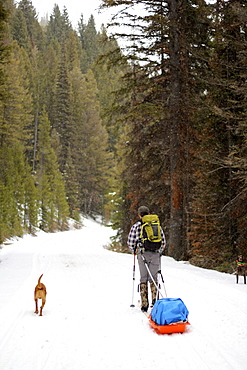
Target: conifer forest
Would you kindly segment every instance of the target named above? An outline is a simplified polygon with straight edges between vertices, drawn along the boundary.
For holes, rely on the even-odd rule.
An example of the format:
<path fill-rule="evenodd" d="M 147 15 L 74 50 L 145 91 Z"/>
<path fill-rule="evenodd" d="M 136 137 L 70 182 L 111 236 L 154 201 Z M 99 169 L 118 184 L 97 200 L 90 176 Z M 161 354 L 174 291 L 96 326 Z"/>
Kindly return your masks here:
<path fill-rule="evenodd" d="M 101 216 L 104 222 L 109 223 L 118 231 L 112 247 L 117 251 L 128 252 L 126 241 L 131 225 L 138 220 L 137 210 L 140 205 L 147 205 L 153 213 L 158 213 L 167 241 L 166 254 L 178 260 L 187 260 L 198 266 L 232 272 L 233 264 L 239 253 L 247 254 L 247 0 L 101 0 L 101 10 L 112 8 L 112 24 L 96 28 L 94 14 L 87 20 L 80 14 L 77 27 L 73 28 L 66 7 L 60 9 L 55 3 L 52 14 L 39 20 L 31 0 L 0 0 L 0 244 L 15 236 L 21 237 L 24 233 L 35 234 L 38 229 L 48 232 L 67 230 L 72 219 L 79 226 L 80 214 L 96 217 Z"/>

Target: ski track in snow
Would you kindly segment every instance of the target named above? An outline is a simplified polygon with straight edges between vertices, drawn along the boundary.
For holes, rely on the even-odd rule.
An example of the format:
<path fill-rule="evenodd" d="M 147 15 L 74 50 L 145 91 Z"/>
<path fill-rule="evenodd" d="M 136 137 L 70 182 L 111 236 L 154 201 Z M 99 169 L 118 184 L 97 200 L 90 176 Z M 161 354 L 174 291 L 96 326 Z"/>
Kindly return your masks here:
<path fill-rule="evenodd" d="M 135 307 L 131 309 L 132 289 L 133 256 L 111 252 L 103 247 L 114 233 L 111 229 L 85 218 L 83 229 L 51 234 L 39 233 L 37 237 L 26 236 L 22 239 L 14 241 L 0 250 L 0 370 L 91 370 L 117 369 L 130 370 L 134 369 L 205 370 L 245 370 L 247 366 L 246 346 L 247 342 L 247 287 L 240 278 L 240 284 L 235 284 L 235 276 L 198 268 L 183 262 L 177 262 L 168 257 L 162 257 L 162 272 L 168 297 L 182 298 L 188 309 L 190 325 L 184 334 L 158 335 L 151 329 L 147 317 L 140 312 L 137 289 L 139 278 L 138 266 L 136 266 L 136 286 L 134 296 Z M 34 304 L 33 293 L 38 277 L 43 273 L 42 281 L 47 287 L 47 301 L 43 311 L 43 317 L 34 314 Z"/>

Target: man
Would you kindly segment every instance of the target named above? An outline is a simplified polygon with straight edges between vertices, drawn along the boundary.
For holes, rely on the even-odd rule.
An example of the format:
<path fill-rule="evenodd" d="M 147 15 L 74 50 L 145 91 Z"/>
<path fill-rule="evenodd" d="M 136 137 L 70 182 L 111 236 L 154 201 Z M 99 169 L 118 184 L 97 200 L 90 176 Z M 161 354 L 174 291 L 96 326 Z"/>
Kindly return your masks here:
<path fill-rule="evenodd" d="M 154 251 L 150 249 L 148 245 L 142 243 L 140 239 L 141 233 L 142 218 L 146 215 L 150 214 L 148 207 L 144 206 L 140 206 L 138 210 L 138 215 L 140 219 L 131 227 L 128 238 L 127 243 L 130 250 L 134 254 L 138 253 L 137 256 L 139 266 L 140 274 L 140 284 L 141 306 L 141 311 L 147 312 L 149 306 L 148 293 L 148 282 L 150 283 L 150 287 L 152 299 L 152 305 L 156 302 L 157 289 L 155 285 L 157 285 L 157 275 L 160 268 L 160 261 L 161 255 L 166 245 L 165 235 L 161 228 L 161 241 L 158 245 L 158 249 Z M 153 278 L 153 281 L 149 274 L 145 263 L 147 263 L 147 265 Z"/>

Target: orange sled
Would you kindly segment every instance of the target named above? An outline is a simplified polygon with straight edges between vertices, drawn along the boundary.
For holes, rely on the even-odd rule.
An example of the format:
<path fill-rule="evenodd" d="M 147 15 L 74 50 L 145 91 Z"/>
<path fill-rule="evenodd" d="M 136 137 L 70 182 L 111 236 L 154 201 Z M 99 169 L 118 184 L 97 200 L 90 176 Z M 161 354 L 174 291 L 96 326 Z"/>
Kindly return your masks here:
<path fill-rule="evenodd" d="M 166 334 L 179 333 L 183 333 L 185 330 L 187 325 L 191 325 L 188 322 L 184 323 L 183 322 L 166 325 L 157 325 L 149 316 L 149 320 L 152 327 L 158 334 Z"/>

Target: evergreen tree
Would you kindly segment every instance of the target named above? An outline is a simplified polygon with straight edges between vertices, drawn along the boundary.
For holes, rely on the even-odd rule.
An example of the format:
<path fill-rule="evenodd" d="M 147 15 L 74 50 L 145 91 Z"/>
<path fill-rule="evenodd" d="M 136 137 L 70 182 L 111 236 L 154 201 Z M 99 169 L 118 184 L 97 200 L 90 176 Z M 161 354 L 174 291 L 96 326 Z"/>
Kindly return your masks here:
<path fill-rule="evenodd" d="M 0 106 L 0 162 L 6 170 L 1 174 L 0 183 L 1 192 L 0 203 L 1 214 L 0 221 L 0 235 L 1 241 L 12 235 L 20 235 L 24 232 L 34 232 L 38 224 L 46 232 L 66 228 L 69 214 L 68 202 L 71 216 L 77 219 L 80 208 L 90 214 L 102 213 L 109 190 L 110 169 L 112 165 L 111 156 L 108 151 L 108 137 L 100 117 L 99 93 L 94 75 L 90 69 L 101 51 L 96 48 L 98 38 L 93 17 L 91 17 L 85 31 L 87 42 L 87 66 L 83 69 L 88 71 L 87 75 L 82 74 L 84 52 L 78 35 L 72 28 L 66 7 L 62 14 L 56 5 L 47 25 L 43 28 L 38 24 L 35 10 L 30 0 L 21 0 L 16 7 L 11 0 L 5 2 L 14 12 L 8 24 L 2 15 L 0 27 L 2 44 L 1 67 L 3 72 L 1 80 L 3 95 Z M 12 55 L 7 56 L 7 46 L 13 37 Z M 105 84 L 110 80 L 110 76 L 105 78 Z M 93 39 L 94 47 L 90 46 Z"/>
<path fill-rule="evenodd" d="M 44 89 L 44 97 L 45 101 L 44 102 L 48 116 L 49 120 L 52 124 L 55 120 L 56 108 L 55 103 L 56 105 L 56 83 L 58 71 L 58 67 L 60 59 L 61 50 L 60 46 L 58 42 L 52 42 L 46 49 L 43 58 L 44 68 L 44 72 L 43 76 L 45 88 Z"/>
<path fill-rule="evenodd" d="M 85 30 L 86 26 L 84 22 L 84 18 L 82 13 L 79 21 L 78 24 L 78 31 L 79 37 L 82 47 L 85 51 L 86 48 L 85 37 Z"/>
<path fill-rule="evenodd" d="M 77 34 L 75 31 L 71 31 L 66 41 L 66 49 L 65 47 L 66 53 L 66 58 L 68 65 L 68 69 L 69 71 L 73 69 L 75 67 L 80 66 L 80 63 L 82 52 L 83 54 L 80 42 Z"/>
<path fill-rule="evenodd" d="M 83 212 L 91 214 L 102 212 L 105 199 L 104 198 L 109 186 L 107 178 L 109 177 L 109 170 L 112 165 L 111 157 L 107 150 L 107 135 L 106 131 L 102 126 L 99 111 L 99 103 L 97 97 L 97 86 L 92 71 L 89 71 L 84 77 L 78 68 L 71 71 L 70 77 L 72 86 L 72 98 L 73 116 L 76 135 L 71 147 L 75 165 L 75 171 L 77 175 L 77 181 L 79 185 L 79 190 L 80 208 Z"/>
<path fill-rule="evenodd" d="M 193 261 L 201 266 L 212 267 L 218 267 L 232 261 L 237 253 L 243 252 L 246 248 L 244 227 L 245 210 L 244 212 L 245 193 L 242 189 L 240 172 L 243 173 L 241 167 L 242 155 L 245 145 L 245 137 L 244 130 L 246 118 L 245 97 L 245 90 L 244 83 L 246 75 L 245 59 L 246 51 L 246 22 L 247 16 L 244 1 L 217 1 L 213 9 L 214 30 L 213 39 L 213 49 L 211 62 L 212 76 L 212 83 L 209 87 L 208 102 L 209 110 L 207 119 L 200 133 L 201 144 L 199 148 L 201 153 L 204 146 L 203 154 L 199 163 L 200 169 L 197 174 L 197 182 L 198 186 L 195 199 L 195 207 L 197 207 L 197 214 L 194 218 L 194 224 L 192 237 L 193 249 Z"/>
<path fill-rule="evenodd" d="M 25 230 L 26 231 L 32 232 L 33 227 L 37 226 L 37 211 L 36 194 L 30 169 L 25 159 L 22 147 L 19 143 L 16 143 L 8 147 L 5 143 L 0 149 L 0 162 L 3 167 L 1 174 L 0 181 L 1 194 L 0 201 L 1 214 L 0 219 L 0 238 L 1 242 L 5 239 L 14 236 L 22 236 Z"/>
<path fill-rule="evenodd" d="M 9 43 L 7 41 L 7 28 L 10 11 L 9 7 L 7 5 L 6 1 L 2 0 L 0 2 L 0 98 L 2 99 L 4 94 L 2 89 L 5 82 L 5 76 L 4 67 L 8 60 L 10 49 Z"/>
<path fill-rule="evenodd" d="M 71 88 L 68 74 L 67 61 L 66 63 L 65 53 L 64 49 L 63 49 L 60 63 L 58 67 L 58 71 L 56 84 L 55 101 L 55 110 L 52 125 L 57 132 L 59 136 L 61 147 L 61 152 L 59 158 L 60 169 L 64 174 L 66 164 L 68 157 L 68 151 L 73 139 L 74 135 L 74 131 L 72 119 L 71 104 Z"/>
<path fill-rule="evenodd" d="M 52 40 L 56 40 L 60 43 L 64 43 L 64 42 L 69 36 L 69 34 L 72 29 L 72 27 L 68 17 L 67 9 L 65 7 L 63 12 L 62 14 L 59 8 L 59 7 L 56 3 L 53 9 L 53 13 L 51 14 L 49 22 L 46 28 L 46 32 L 47 40 L 48 43 L 51 43 Z"/>
<path fill-rule="evenodd" d="M 16 17 L 20 16 L 22 23 L 21 32 L 25 32 L 25 28 L 27 29 L 28 37 L 29 35 L 30 45 L 32 49 L 36 47 L 41 50 L 43 49 L 43 32 L 38 22 L 37 17 L 36 11 L 32 4 L 33 3 L 29 0 L 21 0 L 18 4 L 18 10 L 22 11 L 22 15 L 21 16 L 19 11 L 15 16 Z M 15 22 L 17 28 L 15 31 L 16 38 L 19 39 L 19 36 L 17 32 L 18 30 L 18 17 Z M 23 20 L 23 16 L 25 20 L 25 25 L 23 21 Z"/>
<path fill-rule="evenodd" d="M 119 91 L 123 86 L 123 81 L 122 79 L 124 75 L 129 68 L 127 63 L 124 59 L 121 51 L 117 42 L 114 38 L 109 38 L 104 27 L 103 26 L 98 38 L 99 44 L 99 54 L 96 61 L 93 66 L 92 69 L 94 73 L 99 91 L 100 111 L 103 126 L 107 129 L 108 137 L 108 143 L 110 151 L 116 156 L 117 146 L 121 133 L 123 123 L 118 123 L 119 114 L 117 106 L 124 103 L 126 100 L 126 96 L 120 95 Z M 114 109 L 116 106 L 116 112 Z"/>
<path fill-rule="evenodd" d="M 27 148 L 30 132 L 30 128 L 32 121 L 31 108 L 32 110 L 32 98 L 26 86 L 27 84 L 27 77 L 21 51 L 16 44 L 14 44 L 15 50 L 11 55 L 10 63 L 6 65 L 5 72 L 7 77 L 4 88 L 5 88 L 5 99 L 0 102 L 0 146 L 5 143 L 10 144 L 19 141 Z"/>
<path fill-rule="evenodd" d="M 76 172 L 76 168 L 75 161 L 72 156 L 71 149 L 69 146 L 68 155 L 68 156 L 63 177 L 65 182 L 66 197 L 69 207 L 70 213 L 70 217 L 76 220 L 77 221 L 79 221 L 80 201 L 80 189 L 78 181 L 78 176 Z"/>
<path fill-rule="evenodd" d="M 156 204 L 155 210 L 160 214 L 163 220 L 167 220 L 166 216 L 168 212 L 168 231 L 169 253 L 177 259 L 184 258 L 188 255 L 187 231 L 190 225 L 189 214 L 192 190 L 192 169 L 190 164 L 193 157 L 192 144 L 194 139 L 195 109 L 200 103 L 198 96 L 203 93 L 205 86 L 202 82 L 205 75 L 207 43 L 209 22 L 207 18 L 206 5 L 204 1 L 156 1 L 150 2 L 139 0 L 134 2 L 110 1 L 106 0 L 102 2 L 106 7 L 126 5 L 123 11 L 120 7 L 119 14 L 125 18 L 125 24 L 131 30 L 123 35 L 132 41 L 129 50 L 130 57 L 134 65 L 128 81 L 132 91 L 131 103 L 126 108 L 127 114 L 131 112 L 129 148 L 127 152 L 128 160 L 127 164 L 132 162 L 132 166 L 127 168 L 127 174 L 130 168 L 131 174 L 126 181 L 133 186 L 125 190 L 128 201 L 125 219 L 135 220 L 133 211 L 142 203 L 149 201 L 149 193 L 151 189 L 155 195 L 151 204 Z M 148 162 L 149 173 L 153 176 L 144 175 Z M 158 195 L 161 189 L 166 189 L 162 194 Z M 138 7 L 143 11 L 138 13 Z"/>
<path fill-rule="evenodd" d="M 67 228 L 67 220 L 69 213 L 68 205 L 66 199 L 64 182 L 58 166 L 57 159 L 51 143 L 50 132 L 50 126 L 47 115 L 44 111 L 40 119 L 40 126 L 38 152 L 38 165 L 36 179 L 39 188 L 40 196 L 40 206 L 41 210 L 40 223 L 41 228 L 46 231 L 55 231 L 56 229 L 63 230 Z"/>
<path fill-rule="evenodd" d="M 83 24 L 83 16 L 81 16 L 80 23 L 79 21 L 78 28 L 79 36 L 82 48 L 84 52 L 82 55 L 82 70 L 85 74 L 88 70 L 88 69 L 92 69 L 92 68 L 98 57 L 100 53 L 99 50 L 99 36 L 96 30 L 94 18 L 92 14 L 87 24 Z"/>
<path fill-rule="evenodd" d="M 17 8 L 14 13 L 12 19 L 12 28 L 11 26 L 12 31 L 12 35 L 13 39 L 17 41 L 19 46 L 24 47 L 29 53 L 31 50 L 31 41 L 29 36 L 25 17 L 21 9 Z"/>

